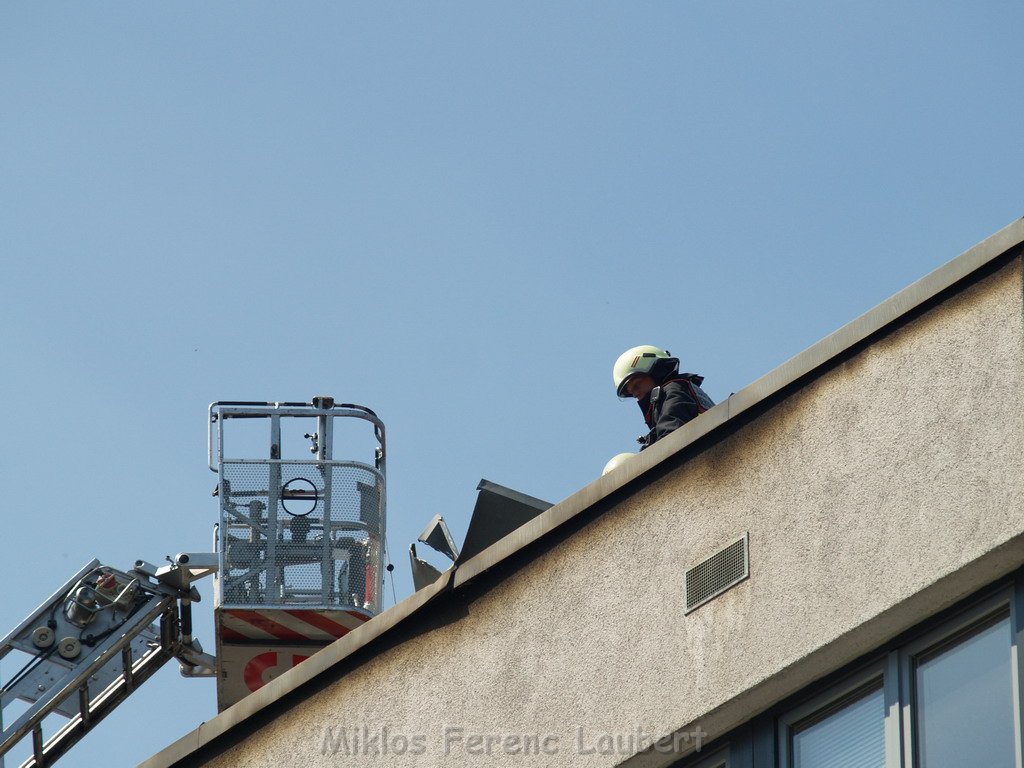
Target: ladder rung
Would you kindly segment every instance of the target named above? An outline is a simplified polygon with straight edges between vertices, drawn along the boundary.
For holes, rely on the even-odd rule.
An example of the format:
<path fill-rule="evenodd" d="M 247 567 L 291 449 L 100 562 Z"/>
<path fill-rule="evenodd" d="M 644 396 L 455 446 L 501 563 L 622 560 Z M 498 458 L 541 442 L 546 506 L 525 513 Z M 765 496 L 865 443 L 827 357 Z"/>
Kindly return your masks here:
<path fill-rule="evenodd" d="M 41 768 L 45 765 L 43 752 L 44 744 L 41 724 L 37 724 L 32 731 L 33 748 L 34 758 L 34 764 L 35 768 Z"/>
<path fill-rule="evenodd" d="M 90 700 L 88 684 L 87 683 L 78 689 L 79 711 L 83 725 L 86 730 L 90 727 Z"/>
<path fill-rule="evenodd" d="M 125 681 L 126 689 L 129 693 L 134 692 L 134 676 L 132 666 L 132 650 L 130 644 L 124 647 L 122 651 L 122 659 L 123 677 Z"/>

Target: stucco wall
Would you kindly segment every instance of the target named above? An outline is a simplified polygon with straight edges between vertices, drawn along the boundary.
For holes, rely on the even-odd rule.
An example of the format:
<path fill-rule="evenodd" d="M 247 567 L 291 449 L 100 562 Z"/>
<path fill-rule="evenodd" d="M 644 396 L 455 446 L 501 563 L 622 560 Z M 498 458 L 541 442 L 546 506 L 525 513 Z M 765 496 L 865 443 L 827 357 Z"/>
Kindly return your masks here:
<path fill-rule="evenodd" d="M 607 755 L 605 734 L 660 736 L 698 723 L 713 736 L 875 646 L 1024 561 L 1019 500 L 1024 490 L 1021 265 L 1017 260 L 865 349 L 728 437 L 636 493 L 555 547 L 468 602 L 444 607 L 444 623 L 380 654 L 275 718 L 207 765 L 225 768 L 290 765 L 503 766 L 613 766 L 630 756 L 628 739 Z M 752 578 L 685 617 L 682 573 L 747 530 L 750 534 Z M 445 745 L 446 726 L 470 735 L 541 736 L 550 755 L 505 754 L 516 742 L 491 743 L 490 754 L 471 754 L 465 740 Z M 374 741 L 367 754 L 344 755 L 362 748 L 363 727 Z M 328 727 L 340 752 L 323 754 Z M 390 754 L 373 755 L 387 741 Z M 393 753 L 409 740 L 404 756 Z"/>

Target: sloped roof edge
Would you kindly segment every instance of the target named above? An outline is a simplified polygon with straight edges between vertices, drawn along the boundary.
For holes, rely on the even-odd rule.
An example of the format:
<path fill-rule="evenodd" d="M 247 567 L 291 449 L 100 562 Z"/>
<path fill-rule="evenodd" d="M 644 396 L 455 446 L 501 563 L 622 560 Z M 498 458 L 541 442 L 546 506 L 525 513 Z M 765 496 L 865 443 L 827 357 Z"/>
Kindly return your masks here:
<path fill-rule="evenodd" d="M 806 381 L 859 344 L 896 323 L 971 276 L 1024 245 L 1024 218 L 1020 218 L 779 366 L 611 472 L 589 484 L 465 562 L 443 574 L 434 584 L 412 595 L 207 722 L 141 764 L 138 768 L 168 768 L 229 733 L 254 715 L 427 608 L 427 604 L 444 592 L 462 587 L 631 483 L 690 445 L 722 430 L 723 426 L 800 381 Z"/>
<path fill-rule="evenodd" d="M 718 430 L 726 423 L 799 381 L 826 367 L 853 347 L 886 328 L 1024 243 L 1024 218 L 1018 219 L 972 248 L 940 267 L 782 364 L 703 414 L 670 434 L 608 474 L 591 483 L 461 565 L 455 573 L 454 586 L 458 588 L 606 497 L 634 481 L 685 447 Z"/>

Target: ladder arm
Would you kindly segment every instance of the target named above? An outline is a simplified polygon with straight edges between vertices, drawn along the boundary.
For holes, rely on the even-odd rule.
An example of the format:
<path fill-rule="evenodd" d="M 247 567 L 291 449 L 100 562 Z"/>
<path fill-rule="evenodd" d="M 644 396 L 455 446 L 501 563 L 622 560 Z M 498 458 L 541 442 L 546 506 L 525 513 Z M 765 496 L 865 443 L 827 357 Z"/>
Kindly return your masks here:
<path fill-rule="evenodd" d="M 170 659 L 178 658 L 187 677 L 211 674 L 216 660 L 203 652 L 191 635 L 191 603 L 200 599 L 191 582 L 216 570 L 198 554 L 199 563 L 189 565 L 189 555 L 181 555 L 169 565 L 159 569 L 141 560 L 127 573 L 91 561 L 0 643 L 0 659 L 16 649 L 30 658 L 23 668 L 0 689 L 0 711 L 17 698 L 32 705 L 0 734 L 0 768 L 4 768 L 3 756 L 30 734 L 32 738 L 32 754 L 21 768 L 40 768 L 51 765 Z M 42 722 L 49 714 L 60 714 L 70 720 L 47 740 L 43 739 Z"/>

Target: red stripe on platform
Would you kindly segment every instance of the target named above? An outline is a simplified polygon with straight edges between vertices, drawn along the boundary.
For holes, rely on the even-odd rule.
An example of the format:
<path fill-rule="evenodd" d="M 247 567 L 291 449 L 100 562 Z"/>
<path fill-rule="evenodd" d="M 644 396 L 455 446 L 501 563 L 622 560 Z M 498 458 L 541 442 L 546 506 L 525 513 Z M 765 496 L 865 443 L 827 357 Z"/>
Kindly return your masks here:
<path fill-rule="evenodd" d="M 253 639 L 233 629 L 222 625 L 221 630 L 221 636 L 223 640 L 239 642 L 249 641 Z"/>
<path fill-rule="evenodd" d="M 231 610 L 226 613 L 231 616 L 245 622 L 276 639 L 294 641 L 306 641 L 316 639 L 300 634 L 289 628 L 255 611 Z"/>
<path fill-rule="evenodd" d="M 288 614 L 318 629 L 332 637 L 339 638 L 348 633 L 352 629 L 341 624 L 337 623 L 323 615 L 312 611 L 287 611 Z"/>

